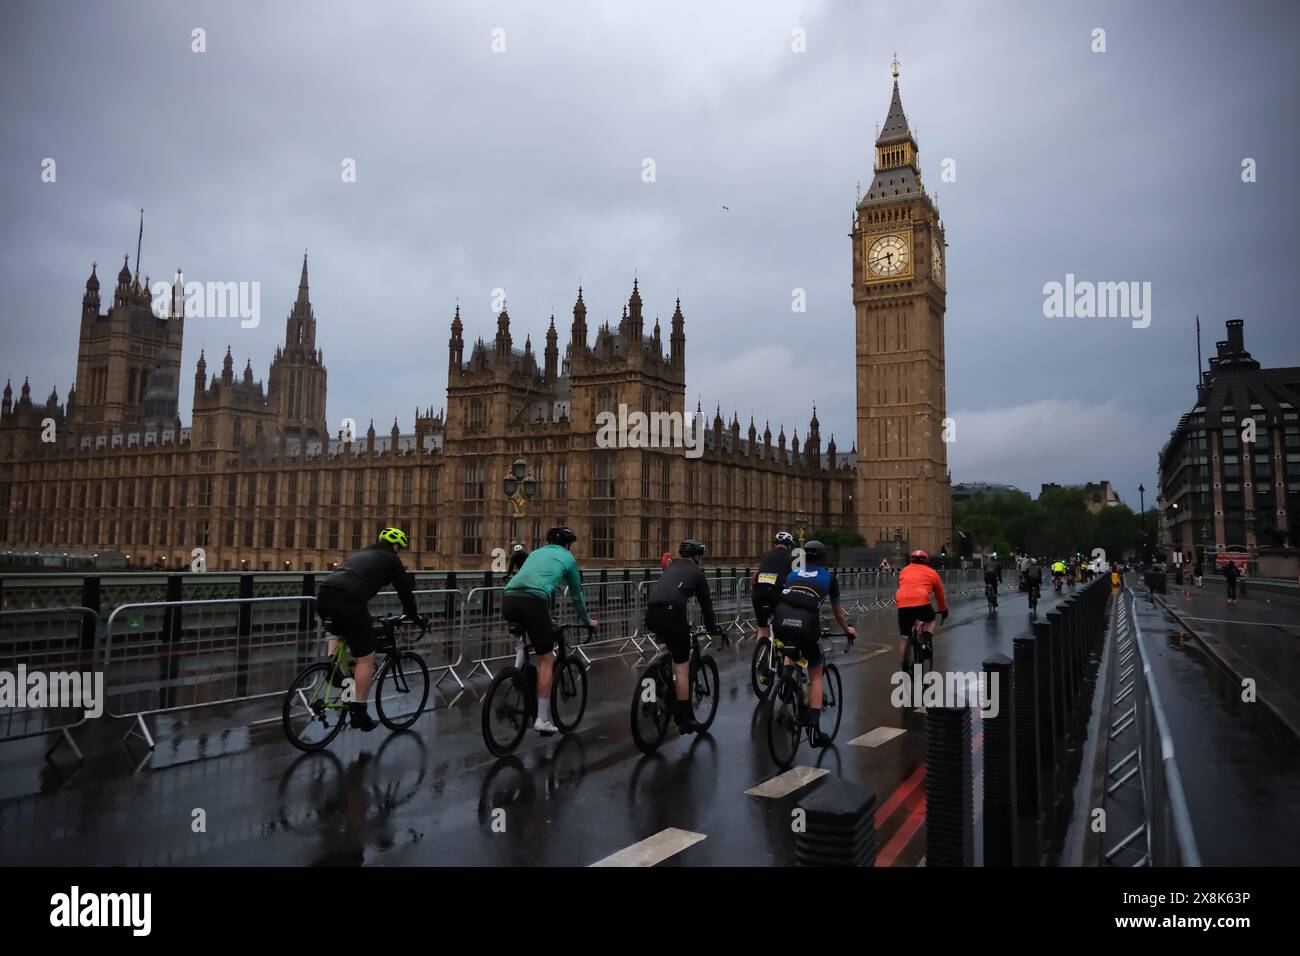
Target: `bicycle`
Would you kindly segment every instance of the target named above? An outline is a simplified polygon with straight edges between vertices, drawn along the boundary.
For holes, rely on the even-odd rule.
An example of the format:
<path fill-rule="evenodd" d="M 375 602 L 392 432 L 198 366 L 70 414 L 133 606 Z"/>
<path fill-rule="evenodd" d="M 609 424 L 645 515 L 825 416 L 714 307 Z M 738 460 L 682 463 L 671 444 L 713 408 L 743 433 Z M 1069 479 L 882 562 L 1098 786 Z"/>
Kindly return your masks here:
<path fill-rule="evenodd" d="M 919 665 L 921 669 L 921 678 L 924 678 L 927 664 L 933 670 L 933 651 L 931 634 L 925 627 L 926 622 L 918 619 L 913 622 L 911 631 L 907 638 L 902 663 L 902 670 L 911 677 L 915 667 Z"/>
<path fill-rule="evenodd" d="M 537 669 L 530 653 L 523 669 L 512 665 L 505 668 L 494 677 L 484 697 L 481 717 L 483 738 L 489 750 L 497 757 L 506 757 L 516 750 L 537 716 Z M 551 719 L 562 734 L 570 734 L 576 729 L 585 712 L 588 690 L 585 664 L 579 658 L 570 655 L 564 636 L 567 629 L 582 626 L 591 632 L 591 626 L 572 624 L 554 624 L 555 654 L 551 696 Z M 519 625 L 510 624 L 509 633 L 517 635 L 521 644 L 529 648 Z"/>
<path fill-rule="evenodd" d="M 655 753 L 665 739 L 672 716 L 672 701 L 676 700 L 673 664 L 669 650 L 663 646 L 634 682 L 631 703 L 631 723 L 633 739 L 639 749 L 647 755 Z M 689 687 L 688 698 L 700 734 L 707 732 L 716 715 L 720 693 L 720 681 L 718 668 L 712 656 L 701 651 L 699 639 L 709 633 L 705 627 L 697 627 L 690 632 Z M 723 634 L 724 646 L 729 646 L 730 640 Z M 705 715 L 701 719 L 701 705 Z"/>
<path fill-rule="evenodd" d="M 772 758 L 783 771 L 794 763 L 800 744 L 806 734 L 811 745 L 816 728 L 804 710 L 809 700 L 810 682 L 807 659 L 793 646 L 782 645 L 783 662 L 771 696 L 765 705 L 768 746 Z M 834 648 L 832 638 L 845 634 L 834 634 L 823 628 L 819 644 L 823 654 L 823 694 L 822 715 L 832 721 L 830 726 L 821 728 L 832 741 L 837 737 L 843 714 L 843 699 L 842 680 L 837 666 L 826 659 Z"/>
<path fill-rule="evenodd" d="M 1035 617 L 1040 595 L 1040 585 L 1031 581 L 1027 586 L 1028 590 L 1029 613 L 1031 618 Z"/>
<path fill-rule="evenodd" d="M 997 584 L 990 582 L 986 582 L 985 589 L 986 600 L 988 604 L 988 608 L 990 612 L 996 611 L 998 606 L 998 599 Z"/>
<path fill-rule="evenodd" d="M 770 693 L 778 666 L 778 655 L 783 645 L 776 637 L 773 632 L 767 637 L 759 639 L 751 657 L 751 686 L 759 701 L 765 701 Z"/>
<path fill-rule="evenodd" d="M 320 750 L 331 742 L 348 722 L 353 689 L 347 644 L 341 638 L 334 653 L 326 660 L 313 663 L 300 672 L 285 695 L 282 708 L 282 723 L 290 743 L 298 749 L 309 752 Z M 412 650 L 397 648 L 396 628 L 399 624 L 414 623 L 403 614 L 391 614 L 371 619 L 376 639 L 376 649 L 385 656 L 376 671 L 374 686 L 375 707 L 380 721 L 391 731 L 407 729 L 420 717 L 428 700 L 430 685 L 428 668 L 422 657 Z M 426 621 L 415 640 L 430 631 Z"/>

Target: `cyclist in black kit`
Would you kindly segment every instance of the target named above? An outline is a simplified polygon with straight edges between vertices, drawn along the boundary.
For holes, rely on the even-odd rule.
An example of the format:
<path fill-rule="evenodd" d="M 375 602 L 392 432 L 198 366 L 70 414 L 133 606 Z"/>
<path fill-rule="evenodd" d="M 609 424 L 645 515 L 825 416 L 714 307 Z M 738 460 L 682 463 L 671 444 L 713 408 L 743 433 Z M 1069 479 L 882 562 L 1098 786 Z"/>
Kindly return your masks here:
<path fill-rule="evenodd" d="M 673 713 L 679 732 L 684 734 L 697 732 L 698 728 L 689 699 L 690 626 L 687 615 L 687 601 L 693 596 L 698 602 L 706 627 L 711 634 L 721 634 L 713 609 L 706 576 L 699 566 L 699 560 L 705 555 L 705 546 L 699 541 L 689 539 L 682 542 L 679 551 L 681 557 L 672 561 L 649 590 L 645 620 L 646 627 L 668 646 L 672 658 L 676 698 L 673 703 Z"/>
<path fill-rule="evenodd" d="M 354 659 L 355 697 L 350 706 L 350 724 L 366 732 L 377 726 L 367 713 L 367 701 L 374 670 L 374 635 L 367 603 L 384 587 L 393 586 L 398 594 L 407 617 L 424 627 L 425 621 L 419 614 L 406 570 L 397 552 L 408 545 L 407 535 L 399 528 L 385 528 L 380 532 L 376 543 L 349 556 L 322 581 L 316 601 L 317 612 L 333 637 L 329 642 L 329 655 L 335 652 L 339 638 L 344 638 Z"/>
<path fill-rule="evenodd" d="M 753 577 L 752 600 L 760 640 L 768 638 L 770 633 L 769 624 L 771 614 L 779 600 L 792 566 L 793 535 L 781 530 L 773 538 L 774 547 L 763 556 Z"/>

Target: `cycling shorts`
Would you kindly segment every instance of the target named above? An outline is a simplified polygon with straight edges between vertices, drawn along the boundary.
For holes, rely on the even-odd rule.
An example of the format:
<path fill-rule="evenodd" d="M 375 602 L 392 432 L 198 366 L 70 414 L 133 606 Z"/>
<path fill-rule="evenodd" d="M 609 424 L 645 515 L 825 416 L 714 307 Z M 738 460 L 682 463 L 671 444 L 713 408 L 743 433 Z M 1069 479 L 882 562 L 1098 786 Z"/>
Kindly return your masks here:
<path fill-rule="evenodd" d="M 911 635 L 913 626 L 916 621 L 933 622 L 936 618 L 934 607 L 929 603 L 922 605 L 898 607 L 898 622 L 900 634 L 905 635 Z"/>
<path fill-rule="evenodd" d="M 536 654 L 550 654 L 554 648 L 554 633 L 549 602 L 542 596 L 524 591 L 505 592 L 502 601 L 502 611 L 504 619 L 509 623 L 519 626 L 523 631 Z"/>
<path fill-rule="evenodd" d="M 690 656 L 690 629 L 685 601 L 665 603 L 652 603 L 647 606 L 645 618 L 646 627 L 664 644 L 669 648 L 673 662 L 677 664 L 687 663 Z"/>
<path fill-rule="evenodd" d="M 756 618 L 756 622 L 759 627 L 767 627 L 773 610 L 781 598 L 781 589 L 775 585 L 759 583 L 753 586 L 752 603 Z"/>
<path fill-rule="evenodd" d="M 820 616 L 817 610 L 793 606 L 782 601 L 775 607 L 772 618 L 774 633 L 786 648 L 792 650 L 796 649 L 801 656 L 807 659 L 810 667 L 819 665 L 823 659 L 820 646 L 821 628 Z"/>
<path fill-rule="evenodd" d="M 366 604 L 346 591 L 328 586 L 322 586 L 319 590 L 316 601 L 316 610 L 328 633 L 343 639 L 353 657 L 362 658 L 375 651 L 375 637 L 372 621 Z"/>

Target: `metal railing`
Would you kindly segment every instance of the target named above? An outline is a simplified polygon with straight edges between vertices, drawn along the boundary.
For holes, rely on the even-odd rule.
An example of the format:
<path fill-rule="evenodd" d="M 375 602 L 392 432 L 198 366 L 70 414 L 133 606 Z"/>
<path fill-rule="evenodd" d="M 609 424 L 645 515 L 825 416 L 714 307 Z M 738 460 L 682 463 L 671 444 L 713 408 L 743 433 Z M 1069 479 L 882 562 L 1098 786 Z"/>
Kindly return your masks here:
<path fill-rule="evenodd" d="M 28 701 L 28 674 L 43 673 L 46 691 L 52 691 L 56 682 L 60 693 L 75 683 L 84 701 L 86 677 L 99 682 L 98 692 L 103 693 L 102 675 L 96 668 L 95 644 L 99 627 L 99 617 L 91 608 L 71 607 L 0 610 L 0 670 L 13 673 L 15 690 L 21 687 L 23 703 L 0 711 L 0 742 L 57 734 L 57 740 L 45 751 L 48 758 L 62 741 L 68 744 L 79 762 L 84 756 L 69 731 L 86 723 L 89 718 L 85 709 L 68 706 L 50 706 L 44 698 L 34 705 Z"/>
<path fill-rule="evenodd" d="M 1112 702 L 1117 706 L 1131 695 L 1133 703 L 1112 723 L 1111 740 L 1132 726 L 1136 735 L 1135 747 L 1108 770 L 1108 777 L 1117 778 L 1110 786 L 1111 792 L 1135 776 L 1139 780 L 1143 796 L 1144 822 L 1104 853 L 1109 862 L 1145 835 L 1147 847 L 1134 866 L 1201 866 L 1200 858 L 1174 751 L 1172 737 L 1149 662 L 1130 589 L 1125 589 L 1117 598 L 1115 636 L 1120 672 Z"/>

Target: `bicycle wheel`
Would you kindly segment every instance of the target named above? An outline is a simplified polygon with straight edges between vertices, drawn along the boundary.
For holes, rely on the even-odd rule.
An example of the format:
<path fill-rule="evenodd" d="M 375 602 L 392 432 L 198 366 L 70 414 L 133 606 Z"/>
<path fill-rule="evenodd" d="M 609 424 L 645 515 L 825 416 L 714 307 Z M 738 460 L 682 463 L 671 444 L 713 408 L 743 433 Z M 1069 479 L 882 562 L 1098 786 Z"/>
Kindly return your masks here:
<path fill-rule="evenodd" d="M 697 665 L 691 667 L 690 698 L 694 717 L 699 726 L 699 733 L 706 732 L 713 722 L 718 708 L 720 693 L 719 671 L 715 662 L 711 656 L 701 655 Z"/>
<path fill-rule="evenodd" d="M 587 701 L 588 687 L 585 666 L 577 658 L 567 657 L 554 668 L 551 695 L 551 714 L 553 722 L 561 733 L 568 734 L 574 731 L 583 717 Z"/>
<path fill-rule="evenodd" d="M 291 744 L 301 750 L 310 752 L 323 748 L 343 729 L 348 708 L 343 699 L 343 690 L 334 686 L 331 679 L 335 666 L 332 662 L 317 662 L 304 669 L 296 678 L 284 697 L 282 719 L 286 735 Z"/>
<path fill-rule="evenodd" d="M 775 763 L 782 769 L 787 769 L 793 764 L 797 754 L 803 730 L 799 722 L 801 696 L 798 682 L 790 675 L 778 679 L 771 696 L 765 707 L 767 714 L 767 732 L 769 751 Z"/>
<path fill-rule="evenodd" d="M 502 670 L 493 680 L 484 698 L 482 712 L 482 731 L 484 740 L 489 750 L 498 757 L 507 756 L 518 747 L 528 728 L 533 712 L 533 707 L 524 673 L 517 668 L 510 666 Z"/>
<path fill-rule="evenodd" d="M 380 720 L 390 730 L 401 730 L 410 726 L 420 717 L 428 700 L 430 685 L 428 669 L 422 657 L 413 651 L 406 650 L 398 654 L 389 654 L 380 670 L 376 684 L 375 697 L 376 710 Z"/>
<path fill-rule="evenodd" d="M 671 715 L 672 685 L 664 681 L 662 666 L 653 662 L 639 676 L 634 685 L 631 703 L 631 725 L 633 738 L 638 748 L 647 755 L 655 753 L 666 735 Z"/>
<path fill-rule="evenodd" d="M 760 701 L 767 699 L 772 687 L 774 675 L 771 665 L 771 638 L 762 638 L 757 643 L 751 659 L 751 682 L 754 693 Z"/>
<path fill-rule="evenodd" d="M 824 670 L 823 681 L 822 730 L 833 740 L 837 735 L 843 716 L 843 697 L 842 682 L 839 670 L 834 664 L 826 663 Z"/>

